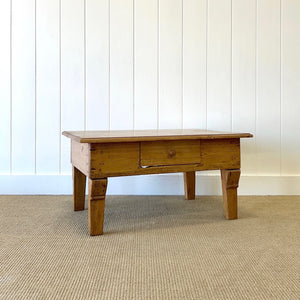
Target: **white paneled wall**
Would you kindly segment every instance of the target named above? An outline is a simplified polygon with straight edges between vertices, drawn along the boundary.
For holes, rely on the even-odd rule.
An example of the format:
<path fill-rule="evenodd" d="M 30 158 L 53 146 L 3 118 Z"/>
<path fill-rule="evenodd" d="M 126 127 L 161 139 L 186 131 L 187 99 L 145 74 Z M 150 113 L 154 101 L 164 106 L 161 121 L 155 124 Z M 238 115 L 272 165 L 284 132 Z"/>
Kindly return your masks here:
<path fill-rule="evenodd" d="M 183 124 L 182 123 L 183 112 L 182 79 L 183 62 L 182 58 L 183 52 L 182 25 L 183 21 L 182 14 L 182 5 L 183 1 L 179 0 L 159 0 L 159 47 L 158 51 L 159 59 L 159 72 L 158 77 L 159 81 L 158 88 L 158 129 L 167 128 L 181 128 Z"/>
<path fill-rule="evenodd" d="M 207 41 L 207 122 L 207 128 L 209 129 L 229 131 L 232 129 L 232 114 L 231 91 L 231 84 L 232 74 L 231 70 L 232 60 L 231 50 L 232 46 L 231 39 L 232 38 L 231 31 L 231 0 L 208 0 Z"/>
<path fill-rule="evenodd" d="M 36 33 L 35 18 L 35 0 L 13 0 L 12 5 L 11 34 L 11 86 L 12 84 L 11 96 L 11 173 L 35 173 L 36 169 L 35 159 L 36 155 L 36 104 L 36 72 L 35 67 L 36 41 L 35 37 Z"/>
<path fill-rule="evenodd" d="M 282 1 L 281 20 L 281 104 L 281 141 L 280 145 L 281 163 L 281 175 L 299 175 L 300 171 L 300 122 L 299 118 L 300 104 L 300 23 L 300 3 L 296 0 Z"/>
<path fill-rule="evenodd" d="M 208 4 L 206 0 L 191 0 L 183 2 L 183 55 L 182 59 L 183 67 L 183 113 L 183 128 L 207 128 L 206 105 L 207 101 L 206 92 L 207 81 L 206 77 L 207 65 L 206 59 L 207 51 L 207 13 Z"/>
<path fill-rule="evenodd" d="M 35 125 L 36 133 L 36 160 L 35 165 L 36 173 L 41 174 L 57 174 L 60 170 L 60 137 L 57 135 L 60 129 L 60 23 L 59 0 L 47 1 L 49 0 L 41 0 L 36 3 L 36 82 L 36 121 Z"/>
<path fill-rule="evenodd" d="M 85 4 L 83 0 L 61 0 L 60 11 L 60 81 L 61 85 L 60 92 L 60 100 L 61 130 L 85 130 L 86 110 L 85 83 L 85 58 L 84 54 L 85 44 Z M 61 153 L 60 170 L 62 174 L 70 173 L 70 143 L 65 138 L 61 138 Z"/>
<path fill-rule="evenodd" d="M 1 39 L 0 56 L 0 169 L 2 173 L 10 174 L 11 170 L 11 157 L 10 153 L 11 149 L 11 111 L 12 113 L 11 104 L 11 36 L 11 5 L 10 1 L 1 1 L 0 18 L 0 35 Z"/>
<path fill-rule="evenodd" d="M 109 38 L 110 34 L 109 13 L 109 0 L 91 0 L 86 2 L 85 15 L 85 76 L 86 92 L 85 96 L 86 102 L 86 130 L 95 130 L 100 128 L 103 130 L 109 130 L 110 114 L 110 99 L 109 90 L 110 76 L 109 78 L 110 63 Z"/>
<path fill-rule="evenodd" d="M 134 2 L 134 86 L 134 129 L 156 129 L 158 125 L 158 55 L 159 51 L 158 47 L 159 43 L 158 37 L 159 19 L 159 8 L 157 0 L 140 0 Z"/>
<path fill-rule="evenodd" d="M 259 1 L 257 9 L 257 73 L 256 79 L 257 83 L 256 104 L 256 122 L 257 172 L 261 174 L 280 174 L 281 170 L 280 143 L 280 138 L 281 118 L 280 114 L 281 100 L 281 41 L 281 21 L 280 0 L 274 0 L 270 1 Z"/>
<path fill-rule="evenodd" d="M 247 131 L 256 133 L 256 36 L 257 29 L 256 24 L 257 2 L 252 0 L 234 0 L 232 8 L 232 89 L 232 131 Z M 242 141 L 243 145 L 243 169 L 247 170 L 247 174 L 255 175 L 257 171 L 256 144 L 256 134 L 253 139 L 247 139 Z"/>
<path fill-rule="evenodd" d="M 0 4 L 0 34 L 1 38 L 0 57 L 0 193 L 70 193 L 70 141 L 60 135 L 62 130 L 111 129 L 198 128 L 252 132 L 255 138 L 242 141 L 242 176 L 240 192 L 246 194 L 300 193 L 300 59 L 300 0 L 2 0 Z M 172 188 L 178 179 L 178 175 L 165 175 L 111 180 L 110 193 L 178 193 Z M 220 193 L 217 173 L 205 173 L 198 177 L 199 186 L 198 193 Z M 148 187 L 138 187 L 147 183 Z"/>

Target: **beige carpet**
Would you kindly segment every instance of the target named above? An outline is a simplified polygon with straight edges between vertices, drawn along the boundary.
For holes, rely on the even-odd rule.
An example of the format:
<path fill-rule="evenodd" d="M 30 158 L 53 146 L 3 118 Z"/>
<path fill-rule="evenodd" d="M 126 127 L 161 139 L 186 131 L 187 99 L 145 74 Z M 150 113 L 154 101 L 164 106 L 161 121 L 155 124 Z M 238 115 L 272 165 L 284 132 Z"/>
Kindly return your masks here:
<path fill-rule="evenodd" d="M 87 210 L 80 212 L 72 212 L 72 200 L 70 196 L 0 196 L 0 299 L 257 299 L 300 299 L 299 272 L 300 268 L 299 235 L 300 197 L 239 197 L 239 220 L 228 221 L 223 218 L 221 197 L 199 197 L 194 201 L 186 201 L 180 196 L 139 196 L 106 197 L 105 235 L 96 237 L 88 237 Z"/>

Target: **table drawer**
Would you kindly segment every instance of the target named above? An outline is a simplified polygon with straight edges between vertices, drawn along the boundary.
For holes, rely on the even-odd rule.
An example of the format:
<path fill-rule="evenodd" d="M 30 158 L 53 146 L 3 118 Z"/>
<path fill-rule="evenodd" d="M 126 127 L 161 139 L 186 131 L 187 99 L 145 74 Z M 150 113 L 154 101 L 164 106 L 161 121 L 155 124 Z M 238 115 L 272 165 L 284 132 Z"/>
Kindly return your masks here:
<path fill-rule="evenodd" d="M 186 140 L 182 141 L 165 141 L 143 142 L 140 143 L 140 167 L 163 166 L 173 165 L 192 164 L 196 164 L 200 163 L 200 140 Z"/>

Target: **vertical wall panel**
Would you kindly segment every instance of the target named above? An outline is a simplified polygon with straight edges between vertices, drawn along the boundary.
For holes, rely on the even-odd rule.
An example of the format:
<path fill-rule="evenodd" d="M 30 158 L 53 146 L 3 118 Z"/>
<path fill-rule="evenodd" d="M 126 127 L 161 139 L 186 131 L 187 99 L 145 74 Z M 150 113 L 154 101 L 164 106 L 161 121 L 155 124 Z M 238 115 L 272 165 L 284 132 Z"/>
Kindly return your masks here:
<path fill-rule="evenodd" d="M 182 0 L 160 0 L 159 5 L 159 75 L 159 128 L 167 129 L 170 128 L 181 128 L 182 124 Z"/>
<path fill-rule="evenodd" d="M 61 130 L 84 130 L 84 125 L 85 102 L 84 99 L 84 1 L 80 0 L 61 0 Z M 70 160 L 70 143 L 68 139 L 62 136 L 61 145 L 61 173 L 68 173 L 71 171 Z"/>
<path fill-rule="evenodd" d="M 299 116 L 300 108 L 300 4 L 298 0 L 284 0 L 282 7 L 282 141 L 282 168 L 281 170 L 283 175 L 292 174 L 300 175 L 300 120 Z"/>
<path fill-rule="evenodd" d="M 12 155 L 12 173 L 35 173 L 35 0 L 14 0 L 12 3 L 12 90 Z"/>
<path fill-rule="evenodd" d="M 110 3 L 110 129 L 133 129 L 133 0 L 111 0 Z"/>
<path fill-rule="evenodd" d="M 37 173 L 52 173 L 57 174 L 59 171 L 60 124 L 60 76 L 59 55 L 60 51 L 59 46 L 59 0 L 39 0 L 37 2 L 36 15 L 37 19 L 36 38 L 36 101 L 37 105 L 36 110 L 36 167 Z"/>
<path fill-rule="evenodd" d="M 258 1 L 257 14 L 257 92 L 257 121 L 256 125 L 257 157 L 258 170 L 259 174 L 280 174 L 280 0 L 272 0 L 262 1 Z"/>
<path fill-rule="evenodd" d="M 231 101 L 231 0 L 212 0 L 208 2 L 208 20 L 207 71 L 207 128 L 226 131 L 231 130 L 231 116 L 232 112 Z"/>
<path fill-rule="evenodd" d="M 206 34 L 207 0 L 188 0 L 183 2 L 184 3 L 183 10 L 183 128 L 206 128 Z"/>
<path fill-rule="evenodd" d="M 109 0 L 100 1 L 96 0 L 86 1 L 86 130 L 109 130 Z"/>
<path fill-rule="evenodd" d="M 10 74 L 10 17 L 11 13 L 10 4 L 10 0 L 5 0 L 1 2 L 0 15 L 0 34 L 1 38 L 0 57 L 0 113 L 0 139 L 1 143 L 0 152 L 0 173 L 10 173 Z"/>
<path fill-rule="evenodd" d="M 135 77 L 134 86 L 134 113 L 135 129 L 153 129 L 157 128 L 158 80 L 158 0 L 137 0 L 135 3 L 135 24 L 134 28 L 135 32 L 135 47 L 134 51 L 135 55 L 134 70 Z"/>
<path fill-rule="evenodd" d="M 256 95 L 255 91 L 256 87 L 255 75 L 256 69 L 256 1 L 250 0 L 233 0 L 232 15 L 232 119 L 233 131 L 250 132 L 254 134 L 254 139 L 242 139 L 242 168 L 243 174 L 254 174 L 256 171 L 256 158 L 255 135 L 255 127 Z"/>

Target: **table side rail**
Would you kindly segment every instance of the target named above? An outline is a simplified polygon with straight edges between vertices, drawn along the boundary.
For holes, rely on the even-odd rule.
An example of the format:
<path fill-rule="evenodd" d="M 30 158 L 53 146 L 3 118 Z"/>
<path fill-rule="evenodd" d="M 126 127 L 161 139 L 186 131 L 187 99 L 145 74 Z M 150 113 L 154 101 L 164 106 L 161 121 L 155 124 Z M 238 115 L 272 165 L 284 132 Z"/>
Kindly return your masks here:
<path fill-rule="evenodd" d="M 87 176 L 91 178 L 100 178 L 122 176 L 140 175 L 183 172 L 207 170 L 236 169 L 240 169 L 240 138 L 233 139 L 200 140 L 200 162 L 192 164 L 181 164 L 179 160 L 173 165 L 167 165 L 142 167 L 140 153 L 140 142 L 89 144 L 79 143 L 72 140 L 72 164 Z"/>

